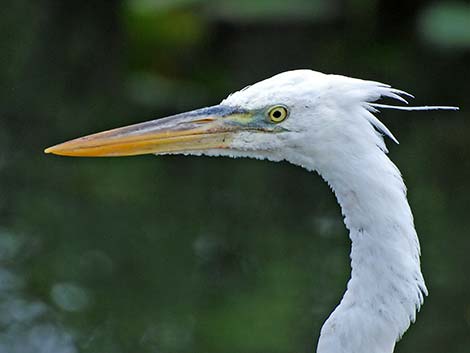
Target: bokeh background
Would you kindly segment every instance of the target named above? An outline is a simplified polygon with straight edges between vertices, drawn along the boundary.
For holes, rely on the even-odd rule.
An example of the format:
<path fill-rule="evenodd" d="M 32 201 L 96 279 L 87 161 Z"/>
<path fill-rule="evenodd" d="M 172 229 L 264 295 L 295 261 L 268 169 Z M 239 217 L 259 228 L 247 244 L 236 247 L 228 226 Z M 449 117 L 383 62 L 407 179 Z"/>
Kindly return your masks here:
<path fill-rule="evenodd" d="M 285 0 L 165 0 L 89 1 L 17 0 L 1 2 L 0 20 L 0 353 L 56 353 L 89 352 L 134 353 L 297 353 L 314 351 L 321 325 L 342 296 L 349 276 L 349 241 L 335 198 L 318 176 L 288 164 L 246 160 L 148 156 L 114 159 L 67 159 L 42 154 L 43 147 L 89 133 L 217 103 L 231 92 L 276 73 L 295 68 L 305 68 L 386 82 L 417 95 L 414 104 L 460 105 L 461 112 L 383 112 L 380 116 L 402 143 L 398 146 L 388 141 L 391 156 L 403 172 L 422 245 L 422 263 L 430 294 L 416 322 L 396 347 L 396 352 L 470 353 L 470 114 L 470 1 Z"/>

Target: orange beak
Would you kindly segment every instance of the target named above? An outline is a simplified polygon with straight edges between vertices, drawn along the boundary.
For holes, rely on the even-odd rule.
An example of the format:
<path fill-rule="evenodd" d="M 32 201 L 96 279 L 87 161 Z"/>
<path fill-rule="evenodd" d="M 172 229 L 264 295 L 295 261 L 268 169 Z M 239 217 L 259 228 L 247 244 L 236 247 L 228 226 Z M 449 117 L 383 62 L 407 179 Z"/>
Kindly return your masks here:
<path fill-rule="evenodd" d="M 121 156 L 198 151 L 210 149 L 221 149 L 228 148 L 233 137 L 233 133 L 240 129 L 240 121 L 248 121 L 252 114 L 232 107 L 218 105 L 212 107 L 204 108 L 168 117 L 106 131 L 71 140 L 45 149 L 45 153 L 67 156 L 88 157 Z"/>

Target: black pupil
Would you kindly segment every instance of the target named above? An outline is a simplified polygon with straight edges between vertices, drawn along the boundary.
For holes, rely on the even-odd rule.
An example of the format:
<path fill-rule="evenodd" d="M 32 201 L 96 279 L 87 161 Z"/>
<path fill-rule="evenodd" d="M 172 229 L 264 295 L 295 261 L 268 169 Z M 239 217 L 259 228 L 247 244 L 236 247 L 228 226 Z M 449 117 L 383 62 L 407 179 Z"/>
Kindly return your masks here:
<path fill-rule="evenodd" d="M 275 110 L 273 113 L 273 117 L 276 118 L 280 118 L 282 114 L 280 110 Z"/>

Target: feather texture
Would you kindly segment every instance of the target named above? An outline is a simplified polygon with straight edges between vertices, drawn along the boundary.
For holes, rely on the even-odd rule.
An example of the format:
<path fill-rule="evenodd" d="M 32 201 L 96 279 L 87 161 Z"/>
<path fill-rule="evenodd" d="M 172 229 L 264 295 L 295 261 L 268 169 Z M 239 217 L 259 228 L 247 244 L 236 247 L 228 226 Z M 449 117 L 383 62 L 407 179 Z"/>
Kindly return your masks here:
<path fill-rule="evenodd" d="M 397 341 L 416 318 L 416 312 L 422 304 L 427 291 L 420 267 L 420 249 L 411 211 L 406 198 L 406 188 L 398 168 L 388 158 L 383 135 L 398 143 L 391 131 L 374 115 L 380 109 L 421 110 L 458 109 L 454 107 L 440 106 L 406 107 L 374 103 L 382 98 L 390 98 L 408 104 L 404 97 L 414 98 L 410 94 L 381 83 L 334 75 L 327 75 L 307 70 L 296 70 L 278 75 L 249 87 L 228 97 L 223 104 L 257 109 L 279 103 L 290 107 L 291 115 L 284 125 L 288 133 L 266 141 L 261 137 L 241 135 L 240 139 L 234 141 L 234 149 L 237 155 L 260 156 L 273 160 L 284 160 L 318 172 L 332 188 L 340 205 L 352 241 L 351 260 L 352 274 L 342 301 L 322 327 L 317 353 L 391 353 Z"/>
<path fill-rule="evenodd" d="M 308 70 L 297 70 L 283 73 L 245 88 L 228 96 L 221 104 L 225 106 L 242 108 L 260 115 L 274 105 L 281 104 L 290 110 L 290 116 L 279 125 L 282 132 L 273 134 L 247 130 L 238 132 L 227 149 L 214 149 L 188 153 L 219 156 L 259 158 L 275 161 L 284 160 L 312 171 L 318 172 L 335 193 L 351 237 L 351 276 L 345 293 L 340 303 L 326 321 L 321 331 L 317 353 L 392 353 L 396 343 L 414 320 L 427 292 L 420 266 L 420 247 L 413 221 L 413 216 L 406 197 L 406 188 L 400 172 L 387 156 L 388 151 L 383 136 L 387 136 L 394 142 L 399 143 L 390 130 L 374 115 L 380 109 L 417 110 L 458 109 L 446 106 L 430 106 L 412 107 L 388 105 L 376 102 L 382 98 L 390 98 L 405 104 L 412 95 L 379 82 L 361 80 L 337 75 L 328 75 Z"/>

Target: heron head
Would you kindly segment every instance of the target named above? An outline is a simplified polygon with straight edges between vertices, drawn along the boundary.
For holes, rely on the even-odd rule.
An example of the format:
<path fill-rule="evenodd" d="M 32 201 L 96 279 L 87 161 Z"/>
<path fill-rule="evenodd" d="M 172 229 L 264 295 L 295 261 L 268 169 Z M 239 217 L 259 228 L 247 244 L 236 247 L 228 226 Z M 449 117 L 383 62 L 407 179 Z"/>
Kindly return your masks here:
<path fill-rule="evenodd" d="M 366 87 L 382 87 L 373 82 L 332 75 L 327 75 L 309 70 L 296 70 L 280 74 L 233 93 L 218 105 L 94 134 L 76 139 L 48 148 L 44 152 L 68 156 L 124 156 L 146 154 L 197 154 L 263 158 L 273 160 L 288 160 L 296 164 L 305 165 L 302 158 L 309 158 L 309 166 L 313 160 L 322 158 L 326 161 L 333 152 L 342 154 L 340 150 L 347 151 L 351 143 L 360 143 L 364 138 L 360 135 L 354 137 L 361 129 L 372 135 L 372 142 L 379 137 L 367 119 L 357 119 L 355 112 L 367 113 L 363 102 L 377 99 L 382 93 L 370 94 Z M 357 140 L 352 142 L 352 136 Z"/>

